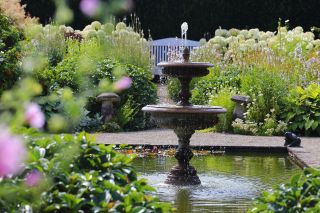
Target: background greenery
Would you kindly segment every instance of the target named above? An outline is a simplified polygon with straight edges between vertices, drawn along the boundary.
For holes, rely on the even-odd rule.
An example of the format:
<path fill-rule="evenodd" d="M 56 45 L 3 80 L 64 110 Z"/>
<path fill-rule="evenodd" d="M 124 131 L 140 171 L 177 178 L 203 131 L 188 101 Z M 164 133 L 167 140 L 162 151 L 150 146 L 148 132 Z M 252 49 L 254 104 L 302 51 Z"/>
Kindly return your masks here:
<path fill-rule="evenodd" d="M 316 15 L 320 6 L 320 2 L 316 0 L 284 0 L 280 1 L 272 0 L 268 1 L 262 0 L 246 0 L 242 1 L 232 0 L 223 1 L 217 0 L 178 0 L 174 1 L 168 0 L 162 0 L 154 2 L 153 0 L 134 0 L 134 7 L 132 11 L 136 13 L 142 22 L 142 27 L 145 33 L 150 29 L 154 39 L 179 36 L 181 23 L 187 21 L 189 25 L 188 37 L 192 39 L 198 40 L 206 35 L 207 38 L 214 36 L 214 30 L 220 26 L 223 28 L 239 28 L 243 29 L 258 28 L 272 31 L 276 30 L 278 17 L 284 20 L 289 19 L 292 26 L 302 26 L 307 29 L 314 26 L 318 26 L 320 22 L 320 17 Z M 33 15 L 39 17 L 41 22 L 45 24 L 49 23 L 50 19 L 54 13 L 54 5 L 51 0 L 22 0 L 23 4 L 27 4 L 27 11 Z M 79 1 L 74 1 L 70 0 L 69 3 L 72 7 L 75 13 L 75 18 L 71 26 L 80 29 L 92 21 L 84 17 L 79 11 L 78 7 Z M 124 17 L 125 13 L 121 12 L 117 15 L 121 19 Z"/>

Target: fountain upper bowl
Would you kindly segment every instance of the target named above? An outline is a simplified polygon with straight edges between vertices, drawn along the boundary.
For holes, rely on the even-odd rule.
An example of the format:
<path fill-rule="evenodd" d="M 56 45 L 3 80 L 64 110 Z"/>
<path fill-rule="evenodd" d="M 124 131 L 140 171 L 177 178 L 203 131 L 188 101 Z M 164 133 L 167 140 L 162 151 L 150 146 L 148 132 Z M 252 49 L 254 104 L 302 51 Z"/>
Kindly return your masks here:
<path fill-rule="evenodd" d="M 221 107 L 213 106 L 201 106 L 197 105 L 193 106 L 188 106 L 166 105 L 149 105 L 142 108 L 143 111 L 151 114 L 152 119 L 161 127 L 165 128 L 176 129 L 180 128 L 185 129 L 198 130 L 208 128 L 214 126 L 218 121 L 218 115 L 221 114 L 226 113 L 226 109 Z"/>
<path fill-rule="evenodd" d="M 157 64 L 157 66 L 162 67 L 163 67 L 162 74 L 173 77 L 186 77 L 190 78 L 195 77 L 200 77 L 205 76 L 209 74 L 208 68 L 214 66 L 210 63 L 196 62 L 162 62 Z"/>
<path fill-rule="evenodd" d="M 208 68 L 213 67 L 213 64 L 205 62 L 161 62 L 157 64 L 157 66 L 164 67 L 185 67 L 202 68 Z"/>

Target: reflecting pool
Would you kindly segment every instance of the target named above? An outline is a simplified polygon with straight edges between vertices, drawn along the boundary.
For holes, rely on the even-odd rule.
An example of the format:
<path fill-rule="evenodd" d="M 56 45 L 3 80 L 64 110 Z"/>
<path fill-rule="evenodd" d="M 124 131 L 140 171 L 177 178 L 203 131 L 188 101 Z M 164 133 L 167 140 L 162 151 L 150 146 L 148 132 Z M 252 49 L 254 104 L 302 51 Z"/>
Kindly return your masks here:
<path fill-rule="evenodd" d="M 202 184 L 200 186 L 180 187 L 164 184 L 164 182 L 170 169 L 176 164 L 176 159 L 172 157 L 140 158 L 135 159 L 133 164 L 140 173 L 142 177 L 148 179 L 149 184 L 156 188 L 158 197 L 163 201 L 172 201 L 179 212 L 183 213 L 188 212 L 246 212 L 252 204 L 252 199 L 258 196 L 264 190 L 270 189 L 274 185 L 288 182 L 291 177 L 301 171 L 299 167 L 293 163 L 286 154 L 272 154 L 232 153 L 226 153 L 224 154 L 217 154 L 205 156 L 196 156 L 191 160 L 191 164 L 197 169 Z"/>

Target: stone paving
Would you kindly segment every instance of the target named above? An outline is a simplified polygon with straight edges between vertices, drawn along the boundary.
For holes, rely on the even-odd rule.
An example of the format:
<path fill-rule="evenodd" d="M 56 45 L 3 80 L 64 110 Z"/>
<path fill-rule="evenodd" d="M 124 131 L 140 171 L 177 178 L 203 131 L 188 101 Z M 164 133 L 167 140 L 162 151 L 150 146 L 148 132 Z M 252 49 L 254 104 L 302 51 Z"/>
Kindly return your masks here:
<path fill-rule="evenodd" d="M 246 150 L 270 152 L 286 151 L 286 147 L 283 146 L 284 142 L 284 137 L 246 136 L 242 135 L 215 133 L 195 133 L 191 139 L 190 145 L 195 148 L 197 147 L 215 150 L 222 150 L 220 149 L 236 151 Z M 110 144 L 122 144 L 135 145 L 158 146 L 177 146 L 177 138 L 172 130 L 159 129 L 151 130 L 135 132 L 115 133 L 102 133 L 96 134 L 97 143 Z M 320 138 L 312 138 L 302 137 L 302 147 L 296 148 L 288 148 L 288 151 L 291 156 L 296 159 L 300 166 L 305 167 L 320 167 Z"/>

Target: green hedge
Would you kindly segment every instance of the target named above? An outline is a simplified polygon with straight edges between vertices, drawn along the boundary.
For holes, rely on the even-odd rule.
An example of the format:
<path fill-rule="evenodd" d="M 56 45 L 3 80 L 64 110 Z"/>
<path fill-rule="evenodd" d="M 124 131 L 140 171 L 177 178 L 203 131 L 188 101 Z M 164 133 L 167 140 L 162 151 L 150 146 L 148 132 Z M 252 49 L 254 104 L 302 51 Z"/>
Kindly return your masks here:
<path fill-rule="evenodd" d="M 13 24 L 9 18 L 3 15 L 0 10 L 0 96 L 3 91 L 11 88 L 21 74 L 21 71 L 18 66 L 18 61 L 20 58 L 19 42 L 22 38 L 22 34 L 18 30 Z"/>

